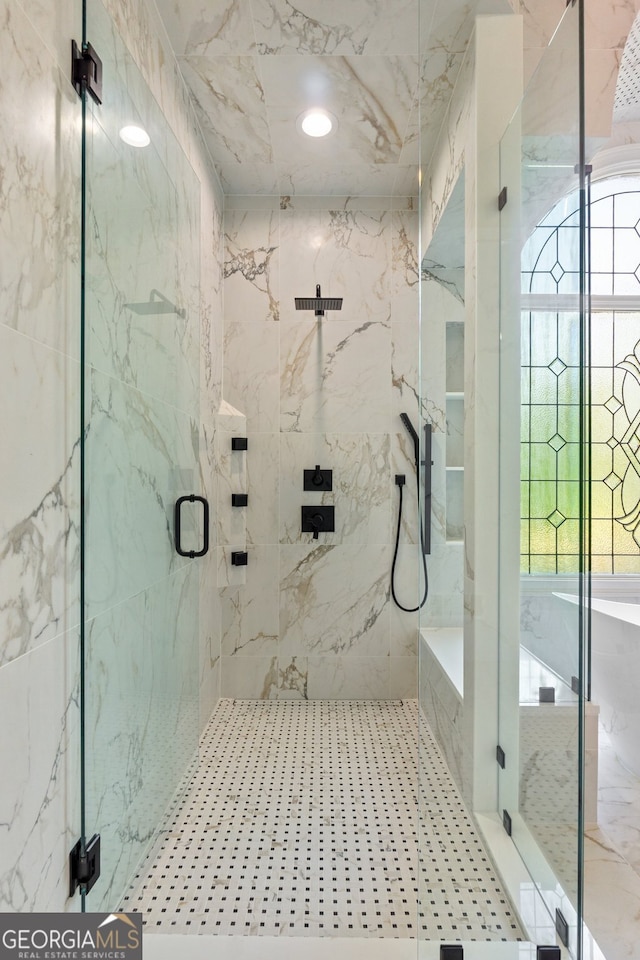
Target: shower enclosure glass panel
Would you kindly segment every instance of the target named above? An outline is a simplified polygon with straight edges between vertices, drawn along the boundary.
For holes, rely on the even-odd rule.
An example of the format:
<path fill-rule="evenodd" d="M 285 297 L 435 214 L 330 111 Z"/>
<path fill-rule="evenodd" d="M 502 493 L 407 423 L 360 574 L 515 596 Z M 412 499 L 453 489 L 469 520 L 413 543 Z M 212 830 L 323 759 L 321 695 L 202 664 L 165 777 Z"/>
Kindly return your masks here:
<path fill-rule="evenodd" d="M 504 759 L 499 771 L 499 809 L 532 879 L 547 905 L 550 942 L 566 920 L 571 955 L 580 956 L 582 860 L 583 706 L 583 647 L 586 632 L 580 605 L 565 602 L 560 594 L 583 598 L 586 587 L 585 534 L 585 417 L 584 207 L 581 178 L 581 109 L 579 5 L 569 6 L 528 87 L 524 99 L 501 143 L 501 187 L 507 190 L 501 221 L 500 493 L 500 586 L 499 743 Z M 584 798 L 588 808 L 594 786 L 587 775 Z M 573 194 L 570 204 L 558 203 Z"/>
<path fill-rule="evenodd" d="M 84 464 L 83 554 L 84 630 L 83 737 L 83 836 L 101 835 L 102 876 L 86 898 L 86 910 L 114 910 L 155 832 L 198 747 L 198 561 L 177 555 L 174 540 L 174 506 L 177 498 L 199 492 L 198 457 L 199 403 L 199 182 L 104 6 L 93 0 L 86 7 L 86 37 L 103 61 L 103 103 L 84 95 L 83 414 Z M 201 505 L 186 504 L 182 516 L 182 548 L 200 550 L 203 538 Z M 147 146 L 131 146 L 122 130 L 132 124 L 147 132 Z"/>

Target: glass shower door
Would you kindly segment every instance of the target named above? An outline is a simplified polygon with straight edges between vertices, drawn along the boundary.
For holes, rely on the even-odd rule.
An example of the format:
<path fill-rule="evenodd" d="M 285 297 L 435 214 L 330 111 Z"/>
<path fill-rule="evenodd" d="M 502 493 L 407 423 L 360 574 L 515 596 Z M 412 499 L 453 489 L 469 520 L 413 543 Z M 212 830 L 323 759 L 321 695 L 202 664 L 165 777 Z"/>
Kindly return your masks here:
<path fill-rule="evenodd" d="M 586 357 L 584 209 L 581 157 L 580 9 L 569 6 L 501 144 L 501 187 L 506 189 L 501 217 L 500 497 L 499 813 L 531 876 L 530 916 L 524 918 L 540 942 L 566 941 L 573 957 L 581 954 L 584 717 L 583 713 L 585 620 L 581 603 L 586 590 Z M 542 895 L 548 914 L 536 915 L 534 890 Z"/>
<path fill-rule="evenodd" d="M 101 105 L 85 93 L 84 126 L 83 457 L 84 461 L 83 556 L 83 835 L 101 834 L 101 876 L 85 900 L 87 910 L 113 910 L 118 906 L 139 861 L 154 840 L 165 812 L 198 749 L 198 559 L 187 554 L 202 550 L 205 537 L 203 506 L 198 500 L 182 503 L 182 556 L 176 551 L 175 501 L 199 493 L 199 182 L 109 16 L 98 0 L 90 0 L 86 10 L 86 37 L 104 63 Z"/>

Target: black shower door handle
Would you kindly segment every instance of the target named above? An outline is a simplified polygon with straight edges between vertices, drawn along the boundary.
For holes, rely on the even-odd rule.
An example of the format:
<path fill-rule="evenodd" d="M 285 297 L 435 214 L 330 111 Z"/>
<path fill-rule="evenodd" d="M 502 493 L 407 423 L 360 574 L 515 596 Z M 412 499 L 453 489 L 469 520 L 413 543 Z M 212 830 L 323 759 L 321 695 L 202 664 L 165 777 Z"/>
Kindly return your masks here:
<path fill-rule="evenodd" d="M 179 555 L 191 558 L 202 557 L 208 552 L 209 546 L 209 506 L 207 501 L 204 497 L 193 495 L 179 497 L 175 503 L 174 516 L 174 526 L 175 546 L 176 550 Z M 203 546 L 200 551 L 190 550 L 186 551 L 182 549 L 181 538 L 181 510 L 183 502 L 188 502 L 192 503 L 197 502 L 201 503 L 203 507 L 203 519 L 204 531 Z"/>

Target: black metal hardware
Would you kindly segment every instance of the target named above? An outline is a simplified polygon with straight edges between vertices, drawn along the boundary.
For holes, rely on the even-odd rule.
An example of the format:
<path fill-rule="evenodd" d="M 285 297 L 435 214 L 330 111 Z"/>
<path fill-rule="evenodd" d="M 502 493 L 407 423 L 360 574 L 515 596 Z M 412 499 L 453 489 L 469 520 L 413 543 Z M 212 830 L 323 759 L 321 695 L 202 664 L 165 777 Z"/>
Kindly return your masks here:
<path fill-rule="evenodd" d="M 96 104 L 102 104 L 102 61 L 91 44 L 87 43 L 82 51 L 74 40 L 72 40 L 72 83 L 80 97 L 84 86 Z"/>
<path fill-rule="evenodd" d="M 248 448 L 248 438 L 244 437 L 232 437 L 231 443 L 231 447 L 233 451 L 246 451 Z"/>
<path fill-rule="evenodd" d="M 71 850 L 69 856 L 69 865 L 70 879 L 69 896 L 73 896 L 79 886 L 83 887 L 86 894 L 90 891 L 100 876 L 100 866 L 101 862 L 100 851 L 100 835 L 95 834 L 83 849 L 82 840 L 78 841 Z"/>
<path fill-rule="evenodd" d="M 507 203 L 507 188 L 505 185 L 500 192 L 498 199 L 498 210 L 501 212 Z"/>
<path fill-rule="evenodd" d="M 400 474 L 399 475 L 395 475 L 395 485 L 400 486 L 404 486 L 406 482 L 406 475 Z"/>
<path fill-rule="evenodd" d="M 231 554 L 231 562 L 233 566 L 248 566 L 248 553 L 244 551 L 233 551 Z"/>
<path fill-rule="evenodd" d="M 555 703 L 555 688 L 551 687 L 539 686 L 539 703 Z"/>
<path fill-rule="evenodd" d="M 505 769 L 506 761 L 506 756 L 504 751 L 499 744 L 496 748 L 496 758 L 497 762 L 502 769 Z"/>
<path fill-rule="evenodd" d="M 566 948 L 569 944 L 569 924 L 559 908 L 556 908 L 555 921 L 555 926 L 558 936 Z"/>
<path fill-rule="evenodd" d="M 440 960 L 464 960 L 464 950 L 462 944 L 440 944 Z"/>
<path fill-rule="evenodd" d="M 209 506 L 207 500 L 203 497 L 191 494 L 191 495 L 181 497 L 176 500 L 174 511 L 174 532 L 175 546 L 177 553 L 181 556 L 192 558 L 204 556 L 208 552 L 209 546 Z M 203 522 L 204 532 L 202 549 L 198 551 L 192 550 L 183 550 L 181 542 L 181 507 L 184 502 L 198 502 L 202 504 L 203 508 Z"/>
<path fill-rule="evenodd" d="M 317 539 L 320 532 L 335 532 L 335 522 L 334 505 L 327 506 L 320 505 L 318 506 L 302 506 L 301 511 L 301 520 L 302 532 L 309 532 L 313 533 L 313 539 Z"/>
<path fill-rule="evenodd" d="M 580 694 L 580 679 L 576 676 L 571 676 L 571 688 L 574 693 L 578 695 Z"/>
<path fill-rule="evenodd" d="M 303 487 L 304 491 L 332 491 L 332 469 L 323 469 L 317 464 L 314 470 L 305 469 L 303 473 Z"/>
<path fill-rule="evenodd" d="M 246 507 L 248 504 L 248 494 L 232 494 L 232 507 Z"/>
<path fill-rule="evenodd" d="M 503 809 L 503 826 L 508 836 L 512 836 L 512 821 L 510 816 L 506 809 Z"/>
<path fill-rule="evenodd" d="M 432 469 L 433 464 L 432 457 L 432 423 L 426 423 L 424 427 L 425 435 L 425 442 L 424 447 L 425 457 L 423 462 L 425 471 L 424 476 L 424 524 L 423 551 L 424 555 L 429 555 L 431 551 L 431 522 L 432 500 Z"/>
<path fill-rule="evenodd" d="M 561 960 L 561 949 L 556 945 L 537 945 L 536 952 L 536 960 Z"/>

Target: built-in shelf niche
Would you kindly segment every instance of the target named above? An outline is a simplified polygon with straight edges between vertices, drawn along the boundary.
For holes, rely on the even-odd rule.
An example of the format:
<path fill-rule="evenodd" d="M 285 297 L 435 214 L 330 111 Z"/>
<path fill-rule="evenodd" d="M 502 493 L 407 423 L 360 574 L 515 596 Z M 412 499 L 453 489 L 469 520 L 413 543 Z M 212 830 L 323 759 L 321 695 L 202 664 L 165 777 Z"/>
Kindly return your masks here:
<path fill-rule="evenodd" d="M 460 322 L 446 322 L 446 427 L 447 431 L 446 444 L 446 538 L 448 542 L 461 542 L 463 538 L 464 454 L 464 324 Z"/>

